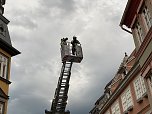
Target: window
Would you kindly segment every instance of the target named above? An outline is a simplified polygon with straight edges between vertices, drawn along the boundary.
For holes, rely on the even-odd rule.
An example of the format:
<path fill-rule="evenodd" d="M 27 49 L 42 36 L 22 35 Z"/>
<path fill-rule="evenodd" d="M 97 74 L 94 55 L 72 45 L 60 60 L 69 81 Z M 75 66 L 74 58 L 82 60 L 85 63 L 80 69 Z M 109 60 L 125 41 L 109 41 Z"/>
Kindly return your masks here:
<path fill-rule="evenodd" d="M 143 31 L 139 22 L 137 20 L 135 27 L 136 31 L 136 35 L 137 35 L 139 41 L 142 42 L 143 42 L 143 40 L 144 36 Z"/>
<path fill-rule="evenodd" d="M 136 34 L 134 34 L 136 38 L 135 39 L 136 46 L 140 46 L 144 39 L 146 35 L 146 34 L 151 27 L 152 25 L 152 17 L 150 13 L 150 11 L 146 5 L 144 3 L 143 6 L 142 6 L 140 11 L 137 15 L 136 20 L 133 27 L 133 32 Z"/>
<path fill-rule="evenodd" d="M 145 113 L 146 114 L 151 114 L 151 110 L 150 110 Z"/>
<path fill-rule="evenodd" d="M 121 97 L 122 104 L 123 108 L 123 111 L 127 111 L 129 107 L 133 106 L 132 98 L 130 90 L 130 88 L 128 88 L 123 94 Z"/>
<path fill-rule="evenodd" d="M 148 29 L 149 30 L 152 25 L 152 20 L 149 10 L 145 4 L 142 11 L 142 14 L 143 16 Z"/>
<path fill-rule="evenodd" d="M 151 74 L 148 78 L 148 85 L 150 89 L 150 93 L 152 94 L 152 76 Z"/>
<path fill-rule="evenodd" d="M 146 89 L 143 77 L 142 76 L 138 76 L 134 81 L 134 86 L 137 100 L 142 97 L 142 94 L 143 96 L 146 92 Z"/>
<path fill-rule="evenodd" d="M 0 77 L 5 78 L 6 80 L 7 76 L 7 72 L 8 68 L 7 69 L 8 65 L 8 58 L 7 58 L 1 54 L 0 55 Z"/>
<path fill-rule="evenodd" d="M 112 109 L 112 114 L 121 114 L 120 111 L 120 109 L 118 101 L 114 103 L 111 109 Z"/>
<path fill-rule="evenodd" d="M 110 112 L 108 111 L 104 114 L 110 114 Z"/>
<path fill-rule="evenodd" d="M 4 103 L 0 102 L 0 114 L 4 114 Z"/>

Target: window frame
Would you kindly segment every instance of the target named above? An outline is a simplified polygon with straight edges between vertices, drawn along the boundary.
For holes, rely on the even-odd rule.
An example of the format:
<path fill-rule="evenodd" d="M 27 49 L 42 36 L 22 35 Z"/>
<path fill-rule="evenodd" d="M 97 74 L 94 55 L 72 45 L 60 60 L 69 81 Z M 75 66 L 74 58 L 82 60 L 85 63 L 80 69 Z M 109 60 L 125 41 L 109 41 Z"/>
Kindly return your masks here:
<path fill-rule="evenodd" d="M 4 111 L 5 111 L 5 103 L 1 101 L 0 101 L 0 106 L 2 106 L 2 112 L 0 112 L 0 114 L 4 114 Z M 1 107 L 0 107 L 1 108 Z M 1 111 L 1 110 L 0 110 Z"/>
<path fill-rule="evenodd" d="M 0 60 L 0 78 L 2 78 L 8 80 L 8 70 L 9 70 L 9 57 L 7 57 L 7 56 L 0 52 L 0 59 L 2 59 L 2 60 Z M 3 60 L 5 60 L 3 61 Z M 4 62 L 5 61 L 5 62 Z"/>
<path fill-rule="evenodd" d="M 132 28 L 132 30 L 133 28 L 135 32 L 135 36 L 141 46 L 142 41 L 143 42 L 148 31 L 151 27 L 152 25 L 152 17 L 150 13 L 150 11 L 148 7 L 145 3 L 146 2 L 144 2 L 141 8 L 140 9 L 140 10 L 137 15 L 133 25 Z"/>
<path fill-rule="evenodd" d="M 147 31 L 151 28 L 152 24 L 152 17 L 150 13 L 149 9 L 145 3 L 144 3 L 141 9 L 141 15 L 144 21 L 143 21 L 146 26 Z"/>
<path fill-rule="evenodd" d="M 152 112 L 151 110 L 150 110 L 145 113 L 146 114 L 151 114 Z"/>
<path fill-rule="evenodd" d="M 110 114 L 110 111 L 108 110 L 104 113 L 106 114 Z"/>
<path fill-rule="evenodd" d="M 150 74 L 150 76 L 148 78 L 148 85 L 150 89 L 150 93 L 152 96 L 152 74 Z"/>
<path fill-rule="evenodd" d="M 135 22 L 134 28 L 135 30 L 135 34 L 137 39 L 140 43 L 141 44 L 143 42 L 144 38 L 144 31 L 141 25 L 141 23 L 140 23 L 138 18 L 140 17 L 138 17 Z"/>
<path fill-rule="evenodd" d="M 133 106 L 134 104 L 133 103 L 132 93 L 131 93 L 131 90 L 129 86 L 123 93 L 121 96 L 122 108 L 123 108 L 123 112 L 125 112 L 128 111 L 128 108 Z M 129 94 L 129 97 L 128 97 Z M 123 102 L 125 102 L 123 103 Z M 124 104 L 124 103 L 126 103 Z"/>
<path fill-rule="evenodd" d="M 136 98 L 137 101 L 142 98 L 145 93 L 147 92 L 146 87 L 144 80 L 144 78 L 140 75 L 136 77 L 133 82 L 135 92 Z"/>
<path fill-rule="evenodd" d="M 121 114 L 119 101 L 118 100 L 111 106 L 111 110 L 112 114 Z M 114 112 L 113 113 L 113 111 L 114 111 Z"/>

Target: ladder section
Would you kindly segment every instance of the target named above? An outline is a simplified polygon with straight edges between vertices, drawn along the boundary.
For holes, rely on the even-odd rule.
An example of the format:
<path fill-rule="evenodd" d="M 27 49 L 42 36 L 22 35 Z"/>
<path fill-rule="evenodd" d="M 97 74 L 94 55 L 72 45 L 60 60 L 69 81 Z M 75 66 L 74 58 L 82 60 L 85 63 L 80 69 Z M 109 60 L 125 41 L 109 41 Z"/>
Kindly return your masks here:
<path fill-rule="evenodd" d="M 71 72 L 72 62 L 63 62 L 63 65 L 62 65 L 60 77 L 59 76 L 57 87 L 55 91 L 54 99 L 53 99 L 51 108 L 51 112 L 55 112 L 53 113 L 57 112 L 64 113 L 65 111 L 66 106 L 68 97 L 69 81 L 70 80 Z"/>

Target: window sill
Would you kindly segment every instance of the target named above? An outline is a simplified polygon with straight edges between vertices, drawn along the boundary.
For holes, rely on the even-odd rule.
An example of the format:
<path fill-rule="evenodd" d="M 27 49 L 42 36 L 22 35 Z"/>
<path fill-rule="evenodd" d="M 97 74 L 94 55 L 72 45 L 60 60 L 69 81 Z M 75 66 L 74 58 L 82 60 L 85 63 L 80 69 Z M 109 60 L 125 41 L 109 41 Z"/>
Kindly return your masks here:
<path fill-rule="evenodd" d="M 127 110 L 122 113 L 124 114 L 128 114 L 128 111 Z"/>
<path fill-rule="evenodd" d="M 143 98 L 141 96 L 138 100 L 137 98 L 137 103 L 142 103 L 143 102 Z"/>
<path fill-rule="evenodd" d="M 7 84 L 11 84 L 12 83 L 8 80 L 1 77 L 0 76 L 0 80 L 1 80 Z"/>
<path fill-rule="evenodd" d="M 142 97 L 147 98 L 148 98 L 148 95 L 146 91 L 142 96 Z"/>
<path fill-rule="evenodd" d="M 129 106 L 127 109 L 128 111 L 132 111 L 133 110 L 133 106 Z"/>

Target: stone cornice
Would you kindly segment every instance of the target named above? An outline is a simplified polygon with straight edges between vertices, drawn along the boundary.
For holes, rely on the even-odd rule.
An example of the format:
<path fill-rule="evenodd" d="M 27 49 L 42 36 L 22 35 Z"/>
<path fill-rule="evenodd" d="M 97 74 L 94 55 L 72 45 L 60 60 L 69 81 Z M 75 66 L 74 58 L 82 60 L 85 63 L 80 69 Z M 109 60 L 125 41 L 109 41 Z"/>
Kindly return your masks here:
<path fill-rule="evenodd" d="M 7 84 L 11 84 L 12 83 L 8 80 L 1 77 L 0 76 L 0 80 L 1 80 Z"/>
<path fill-rule="evenodd" d="M 0 48 L 4 50 L 10 54 L 12 56 L 14 56 L 20 54 L 20 52 L 16 49 L 1 39 L 0 40 Z"/>

